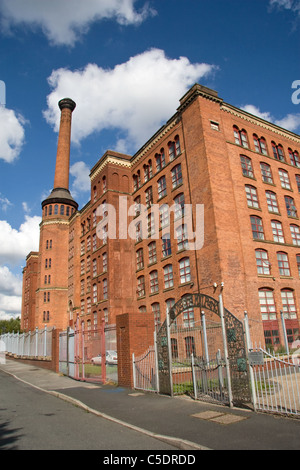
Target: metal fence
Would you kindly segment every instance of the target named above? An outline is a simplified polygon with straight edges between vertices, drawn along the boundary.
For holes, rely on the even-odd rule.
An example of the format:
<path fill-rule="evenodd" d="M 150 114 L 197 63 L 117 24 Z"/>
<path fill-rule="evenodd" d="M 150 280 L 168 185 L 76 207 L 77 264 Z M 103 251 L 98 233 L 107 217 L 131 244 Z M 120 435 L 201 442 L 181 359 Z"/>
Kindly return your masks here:
<path fill-rule="evenodd" d="M 256 410 L 265 411 L 283 414 L 300 416 L 300 369 L 299 365 L 292 362 L 290 357 L 286 356 L 281 358 L 272 355 L 260 347 L 256 347 L 249 350 L 250 365 L 253 378 L 253 403 Z M 251 357 L 254 357 L 253 364 Z"/>
<path fill-rule="evenodd" d="M 300 349 L 292 354 L 289 350 L 288 344 L 286 342 L 286 353 L 282 355 L 276 355 L 266 350 L 259 345 L 253 345 L 251 341 L 248 317 L 246 313 L 244 322 L 247 342 L 248 354 L 253 406 L 256 411 L 261 411 L 295 416 L 300 418 Z"/>
<path fill-rule="evenodd" d="M 104 320 L 100 327 L 91 327 L 90 323 L 85 324 L 77 319 L 74 330 L 70 329 L 59 333 L 59 371 L 77 380 L 103 383 L 108 381 L 117 382 L 118 378 L 118 369 L 117 360 L 113 360 L 116 355 L 116 330 L 115 325 L 105 325 Z M 109 352 L 114 352 L 114 354 L 109 354 Z"/>
<path fill-rule="evenodd" d="M 44 358 L 52 358 L 52 333 L 53 329 L 48 329 L 45 325 L 45 328 L 41 330 L 36 329 L 35 331 L 19 334 L 21 333 L 8 333 L 0 335 L 0 339 L 5 345 L 5 351 L 10 354 L 21 357 Z"/>

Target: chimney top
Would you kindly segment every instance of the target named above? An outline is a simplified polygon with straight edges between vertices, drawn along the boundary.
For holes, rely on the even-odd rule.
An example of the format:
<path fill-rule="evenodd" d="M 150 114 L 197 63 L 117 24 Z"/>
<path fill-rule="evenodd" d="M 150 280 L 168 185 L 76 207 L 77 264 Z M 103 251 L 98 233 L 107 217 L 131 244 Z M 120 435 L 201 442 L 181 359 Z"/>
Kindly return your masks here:
<path fill-rule="evenodd" d="M 63 98 L 65 99 L 61 99 L 58 104 L 60 109 L 61 110 L 65 108 L 67 108 L 71 110 L 72 113 L 76 106 L 76 104 L 72 99 L 68 98 Z"/>

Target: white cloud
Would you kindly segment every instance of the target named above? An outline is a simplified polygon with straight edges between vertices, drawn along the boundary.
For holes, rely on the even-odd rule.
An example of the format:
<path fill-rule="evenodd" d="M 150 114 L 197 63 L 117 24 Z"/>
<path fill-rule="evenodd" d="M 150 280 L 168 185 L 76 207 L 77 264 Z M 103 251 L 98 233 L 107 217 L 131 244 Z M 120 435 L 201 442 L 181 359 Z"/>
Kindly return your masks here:
<path fill-rule="evenodd" d="M 22 279 L 18 277 L 11 272 L 7 266 L 0 266 L 0 293 L 3 295 L 16 296 L 20 296 L 22 293 Z"/>
<path fill-rule="evenodd" d="M 80 192 L 90 191 L 90 180 L 89 173 L 90 175 L 90 170 L 86 164 L 84 162 L 80 161 L 81 162 L 77 162 L 70 167 L 70 173 L 74 178 L 74 179 L 71 192 L 73 196 L 75 198 L 79 191 Z"/>
<path fill-rule="evenodd" d="M 0 293 L 0 320 L 8 320 L 13 316 L 21 316 L 21 308 L 22 300 L 21 296 L 11 296 L 3 294 Z"/>
<path fill-rule="evenodd" d="M 300 9 L 300 1 L 298 0 L 270 0 L 270 6 L 276 6 L 280 8 L 284 8 L 288 10 L 297 11 L 299 11 Z"/>
<path fill-rule="evenodd" d="M 67 0 L 0 0 L 0 7 L 2 15 L 2 30 L 11 31 L 12 27 L 16 25 L 26 25 L 32 28 L 41 28 L 43 32 L 52 44 L 57 45 L 66 45 L 73 46 L 83 33 L 87 32 L 92 23 L 109 19 L 114 20 L 121 25 L 139 25 L 149 16 L 155 13 L 146 3 L 141 10 L 137 11 L 134 7 L 137 0 Z"/>
<path fill-rule="evenodd" d="M 12 206 L 13 204 L 5 197 L 1 195 L 1 192 L 0 194 L 0 209 L 4 212 L 6 212 L 8 208 Z"/>
<path fill-rule="evenodd" d="M 300 128 L 300 113 L 293 114 L 289 114 L 281 119 L 276 119 L 271 113 L 267 112 L 263 112 L 259 110 L 256 106 L 250 104 L 240 107 L 245 111 L 250 113 L 261 118 L 293 132 L 299 132 Z"/>
<path fill-rule="evenodd" d="M 48 108 L 44 113 L 47 122 L 58 131 L 60 114 L 57 103 L 61 98 L 70 97 L 78 104 L 73 114 L 72 133 L 72 142 L 79 143 L 90 134 L 106 129 L 116 129 L 122 132 L 118 146 L 130 150 L 139 148 L 161 125 L 163 121 L 170 118 L 178 106 L 178 101 L 188 89 L 197 81 L 213 73 L 217 69 L 212 65 L 201 63 L 192 64 L 185 56 L 175 60 L 168 58 L 162 50 L 152 49 L 131 58 L 125 63 L 118 65 L 113 69 L 104 69 L 95 64 L 88 64 L 84 69 L 73 71 L 63 68 L 53 71 L 48 80 L 53 91 L 47 96 Z"/>
<path fill-rule="evenodd" d="M 21 151 L 22 147 L 24 143 L 25 135 L 24 127 L 25 121 L 21 115 L 17 115 L 14 111 L 6 108 L 0 105 L 0 127 L 1 131 L 0 136 L 0 158 L 8 163 L 13 162 L 19 155 Z"/>
<path fill-rule="evenodd" d="M 38 251 L 39 245 L 39 224 L 41 221 L 41 217 L 36 216 L 30 217 L 26 214 L 25 218 L 25 222 L 20 226 L 19 230 L 12 228 L 8 222 L 3 220 L 0 221 L 0 264 L 7 264 L 16 265 L 17 263 L 24 262 L 27 255 L 30 251 Z"/>
<path fill-rule="evenodd" d="M 21 316 L 22 290 L 22 279 L 11 272 L 7 266 L 0 266 L 0 320 L 4 320 L 9 319 L 13 316 Z"/>

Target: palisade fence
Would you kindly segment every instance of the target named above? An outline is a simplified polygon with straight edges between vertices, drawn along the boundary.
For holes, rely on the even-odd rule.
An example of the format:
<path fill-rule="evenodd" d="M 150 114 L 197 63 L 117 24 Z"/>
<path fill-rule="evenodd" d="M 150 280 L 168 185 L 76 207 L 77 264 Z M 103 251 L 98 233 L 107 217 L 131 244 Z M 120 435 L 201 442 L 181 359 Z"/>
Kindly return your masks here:
<path fill-rule="evenodd" d="M 11 355 L 19 357 L 42 358 L 52 358 L 52 334 L 53 328 L 49 329 L 45 325 L 45 328 L 40 330 L 36 328 L 34 331 L 20 334 L 21 333 L 7 333 L 0 335 L 0 341 L 4 342 L 5 352 Z"/>

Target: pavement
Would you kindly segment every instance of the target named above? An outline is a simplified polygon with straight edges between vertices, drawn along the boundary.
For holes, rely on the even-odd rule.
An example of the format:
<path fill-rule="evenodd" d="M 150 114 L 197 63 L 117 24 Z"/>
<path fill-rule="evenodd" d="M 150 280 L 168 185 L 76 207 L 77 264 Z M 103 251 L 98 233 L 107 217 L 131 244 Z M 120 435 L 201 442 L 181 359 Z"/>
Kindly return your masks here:
<path fill-rule="evenodd" d="M 128 389 L 111 384 L 96 384 L 78 381 L 54 372 L 7 358 L 4 363 L 0 363 L 0 370 L 41 391 L 57 397 L 98 416 L 114 422 L 126 427 L 171 444 L 180 450 L 190 451 L 205 450 L 300 450 L 300 419 L 255 412 L 249 409 L 233 408 L 194 400 L 189 397 L 168 397 L 154 393 Z"/>

